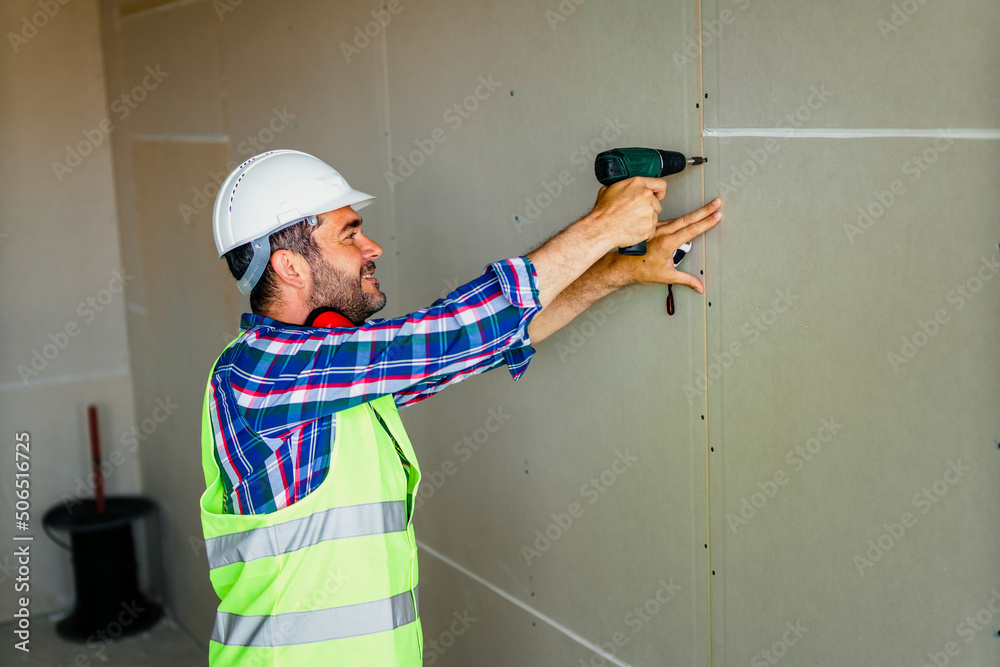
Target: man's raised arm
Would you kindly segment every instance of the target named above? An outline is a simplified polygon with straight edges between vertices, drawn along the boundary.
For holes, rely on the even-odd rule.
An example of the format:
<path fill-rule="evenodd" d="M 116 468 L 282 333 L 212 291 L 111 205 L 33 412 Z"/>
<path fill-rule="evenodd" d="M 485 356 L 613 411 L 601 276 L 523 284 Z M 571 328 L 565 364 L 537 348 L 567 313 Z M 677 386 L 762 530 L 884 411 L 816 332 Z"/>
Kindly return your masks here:
<path fill-rule="evenodd" d="M 651 238 L 656 230 L 657 217 L 661 209 L 660 203 L 666 192 L 666 180 L 656 178 L 636 177 L 600 189 L 594 208 L 588 215 L 572 224 L 527 255 L 535 267 L 539 289 L 539 300 L 544 311 L 564 289 L 613 248 L 630 246 Z"/>
<path fill-rule="evenodd" d="M 708 230 L 721 220 L 721 200 L 717 198 L 701 208 L 677 219 L 658 223 L 655 234 L 647 243 L 647 256 L 622 256 L 615 249 L 607 252 L 557 295 L 554 300 L 533 317 L 527 329 L 532 344 L 537 344 L 563 327 L 601 298 L 620 288 L 634 283 L 649 284 L 683 284 L 703 294 L 704 287 L 697 277 L 675 270 L 672 260 L 674 253 L 680 246 Z"/>

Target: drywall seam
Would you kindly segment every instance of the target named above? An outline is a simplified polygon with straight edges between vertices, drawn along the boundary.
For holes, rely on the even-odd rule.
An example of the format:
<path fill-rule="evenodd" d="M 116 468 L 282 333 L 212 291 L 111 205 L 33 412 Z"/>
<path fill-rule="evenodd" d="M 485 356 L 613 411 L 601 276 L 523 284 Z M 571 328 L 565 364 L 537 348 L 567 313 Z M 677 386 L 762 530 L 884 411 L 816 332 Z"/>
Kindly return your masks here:
<path fill-rule="evenodd" d="M 1000 129 L 978 128 L 939 128 L 935 129 L 885 128 L 711 128 L 707 128 L 703 130 L 703 137 L 768 137 L 791 138 L 833 138 L 850 139 L 896 137 L 943 137 L 956 139 L 991 140 L 1000 139 Z"/>
<path fill-rule="evenodd" d="M 386 165 L 388 171 L 393 171 L 392 154 L 391 104 L 389 79 L 390 75 L 388 62 L 389 54 L 387 31 L 383 29 L 381 37 L 382 79 L 384 100 Z M 396 277 L 394 288 L 395 303 L 401 303 L 401 289 L 400 263 L 398 249 L 397 217 L 395 189 L 394 184 L 387 180 L 390 191 L 388 199 L 389 207 L 389 222 L 391 246 L 393 251 L 389 259 L 394 265 L 394 270 Z M 382 2 L 376 2 L 376 9 L 380 6 Z M 404 427 L 407 421 L 404 417 L 403 421 Z"/>
<path fill-rule="evenodd" d="M 629 664 L 606 652 L 599 646 L 590 642 L 578 634 L 567 628 L 496 586 L 431 548 L 421 541 L 417 540 L 419 548 L 430 554 L 486 587 L 495 593 L 529 613 L 605 659 L 621 667 L 631 667 Z"/>
<path fill-rule="evenodd" d="M 0 383 L 0 392 L 14 390 L 28 390 L 40 387 L 77 383 L 116 377 L 127 377 L 131 375 L 130 368 L 126 366 L 112 369 L 96 371 L 90 373 L 56 376 L 26 383 L 20 381 Z"/>
<path fill-rule="evenodd" d="M 709 453 L 710 442 L 709 437 L 708 389 L 706 389 L 702 407 L 705 417 L 702 427 L 704 443 L 705 473 L 705 527 L 703 536 L 706 546 L 704 557 L 705 568 L 704 573 L 705 582 L 706 666 L 713 666 L 712 637 L 712 585 L 711 566 L 712 562 L 711 545 L 711 459 Z M 705 126 L 706 96 L 704 81 L 704 67 L 702 33 L 702 0 L 695 0 L 695 29 L 697 45 L 696 53 L 697 65 L 697 84 L 698 124 L 702 131 L 699 141 L 698 155 L 705 156 Z M 708 346 L 707 287 L 705 288 L 706 296 L 701 301 L 702 326 L 703 372 L 707 374 L 709 361 Z M 701 259 L 703 284 L 707 283 L 708 279 L 704 272 L 710 269 L 707 265 L 707 247 L 704 241 L 701 245 Z M 700 168 L 699 173 L 701 202 L 705 201 L 705 170 Z"/>
<path fill-rule="evenodd" d="M 224 134 L 216 136 L 227 143 L 230 141 L 230 123 L 228 101 L 228 91 L 226 75 L 228 71 L 226 59 L 225 38 L 225 30 L 222 19 L 216 25 L 216 39 L 218 59 L 218 83 L 220 122 Z M 230 156 L 232 150 L 230 145 Z M 229 162 L 227 166 L 233 164 Z"/>
<path fill-rule="evenodd" d="M 228 143 L 229 139 L 228 135 L 176 135 L 154 134 L 132 134 L 133 141 L 166 142 L 201 143 Z"/>

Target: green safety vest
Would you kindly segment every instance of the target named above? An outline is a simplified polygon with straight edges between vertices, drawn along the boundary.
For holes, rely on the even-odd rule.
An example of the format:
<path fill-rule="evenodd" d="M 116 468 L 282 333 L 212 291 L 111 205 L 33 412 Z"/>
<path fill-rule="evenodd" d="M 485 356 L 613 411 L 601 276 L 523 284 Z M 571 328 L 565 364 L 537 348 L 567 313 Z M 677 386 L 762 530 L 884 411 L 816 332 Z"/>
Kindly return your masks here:
<path fill-rule="evenodd" d="M 338 413 L 328 473 L 319 487 L 297 502 L 273 513 L 254 515 L 224 514 L 222 476 L 217 460 L 209 402 L 212 390 L 210 375 L 203 410 L 202 449 L 206 488 L 199 504 L 212 585 L 221 600 L 211 638 L 209 659 L 211 667 L 295 666 L 332 665 L 422 666 L 422 636 L 417 597 L 418 574 L 417 549 L 412 522 L 412 503 L 420 477 L 416 457 L 390 394 Z M 411 465 L 404 473 L 401 456 Z"/>

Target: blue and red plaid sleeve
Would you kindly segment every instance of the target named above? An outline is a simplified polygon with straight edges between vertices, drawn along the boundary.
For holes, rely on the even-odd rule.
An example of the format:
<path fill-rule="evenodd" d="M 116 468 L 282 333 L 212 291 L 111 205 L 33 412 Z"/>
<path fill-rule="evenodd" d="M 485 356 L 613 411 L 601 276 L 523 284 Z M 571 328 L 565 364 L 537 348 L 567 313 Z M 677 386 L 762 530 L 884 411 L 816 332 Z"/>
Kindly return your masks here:
<path fill-rule="evenodd" d="M 528 323 L 541 310 L 535 270 L 528 257 L 517 257 L 488 264 L 482 274 L 426 308 L 398 318 L 370 320 L 358 328 L 317 328 L 287 325 L 260 315 L 244 314 L 240 327 L 247 331 L 220 357 L 212 382 L 211 409 L 217 452 L 227 494 L 227 508 L 239 514 L 278 510 L 305 495 L 321 481 L 329 464 L 329 444 L 334 426 L 328 416 L 386 394 L 394 394 L 398 406 L 410 405 L 470 376 L 496 368 L 505 362 L 515 381 L 523 374 L 534 352 L 527 333 Z"/>
<path fill-rule="evenodd" d="M 529 345 L 500 350 L 458 371 L 429 377 L 407 388 L 394 393 L 394 399 L 398 408 L 409 406 L 428 398 L 445 388 L 472 376 L 492 370 L 505 363 L 515 382 L 525 370 L 535 350 Z M 534 279 L 526 282 L 524 275 L 519 274 L 519 269 L 509 270 L 499 270 L 493 264 L 484 269 L 484 275 L 494 268 L 500 288 L 512 303 L 522 308 L 539 307 L 538 294 Z M 533 267 L 529 266 L 529 275 L 534 278 Z M 529 265 L 531 261 L 523 258 Z"/>

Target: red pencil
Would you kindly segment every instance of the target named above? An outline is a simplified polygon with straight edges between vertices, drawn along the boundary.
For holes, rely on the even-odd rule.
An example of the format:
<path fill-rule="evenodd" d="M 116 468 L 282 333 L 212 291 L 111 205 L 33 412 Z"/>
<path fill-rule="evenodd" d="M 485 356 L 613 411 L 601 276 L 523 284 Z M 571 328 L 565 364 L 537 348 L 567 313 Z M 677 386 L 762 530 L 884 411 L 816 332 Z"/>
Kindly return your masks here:
<path fill-rule="evenodd" d="M 91 404 L 88 408 L 88 415 L 92 469 L 94 480 L 94 485 L 95 501 L 98 514 L 103 514 L 105 510 L 105 499 L 103 478 L 103 474 L 101 466 L 101 459 L 100 442 L 96 406 Z"/>

